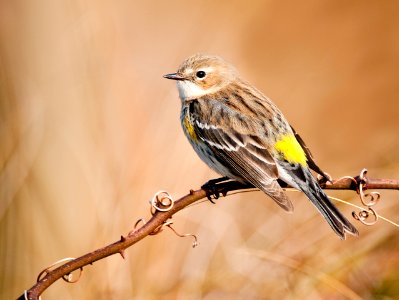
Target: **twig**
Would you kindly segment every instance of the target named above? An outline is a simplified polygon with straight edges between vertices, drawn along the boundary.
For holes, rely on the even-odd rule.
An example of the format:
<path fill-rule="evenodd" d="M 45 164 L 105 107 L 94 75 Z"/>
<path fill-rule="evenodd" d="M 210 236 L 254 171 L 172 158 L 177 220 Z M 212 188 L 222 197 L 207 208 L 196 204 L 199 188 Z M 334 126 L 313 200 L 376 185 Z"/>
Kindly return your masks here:
<path fill-rule="evenodd" d="M 99 260 L 114 254 L 120 254 L 124 258 L 124 250 L 147 236 L 155 234 L 161 231 L 163 226 L 165 225 L 170 227 L 171 223 L 169 220 L 174 214 L 197 201 L 209 196 L 204 188 L 195 191 L 191 190 L 190 193 L 179 199 L 174 201 L 168 196 L 161 199 L 157 199 L 158 208 L 153 211 L 151 219 L 142 226 L 135 229 L 125 236 L 121 236 L 120 240 L 104 247 L 67 262 L 60 266 L 52 270 L 48 269 L 41 273 L 46 275 L 40 277 L 35 285 L 21 295 L 18 299 L 26 299 L 37 300 L 44 291 L 57 280 L 61 278 L 68 281 L 66 278 L 75 270 L 82 270 L 84 266 L 91 264 Z M 348 176 L 322 184 L 324 189 L 335 190 L 352 190 L 359 191 L 359 185 L 366 189 L 390 189 L 399 190 L 399 180 L 389 179 L 375 179 L 367 178 L 367 180 L 361 176 L 351 177 Z M 247 189 L 253 187 L 234 181 L 226 181 L 215 185 L 212 192 L 216 195 L 221 194 L 225 196 L 231 191 Z M 171 203 L 164 203 L 166 197 Z M 159 207 L 167 207 L 167 209 L 158 210 Z M 366 170 L 363 170 L 364 174 L 365 176 Z M 141 221 L 139 220 L 136 225 Z"/>

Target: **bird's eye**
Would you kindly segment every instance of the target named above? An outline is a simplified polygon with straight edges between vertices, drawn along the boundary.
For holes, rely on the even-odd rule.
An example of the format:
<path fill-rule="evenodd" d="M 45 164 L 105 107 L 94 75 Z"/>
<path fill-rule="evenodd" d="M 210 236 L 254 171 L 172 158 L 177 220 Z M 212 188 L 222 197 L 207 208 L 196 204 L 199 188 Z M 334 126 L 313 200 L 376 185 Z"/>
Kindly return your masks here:
<path fill-rule="evenodd" d="M 205 71 L 199 71 L 196 73 L 196 77 L 201 79 L 205 77 L 206 75 Z"/>

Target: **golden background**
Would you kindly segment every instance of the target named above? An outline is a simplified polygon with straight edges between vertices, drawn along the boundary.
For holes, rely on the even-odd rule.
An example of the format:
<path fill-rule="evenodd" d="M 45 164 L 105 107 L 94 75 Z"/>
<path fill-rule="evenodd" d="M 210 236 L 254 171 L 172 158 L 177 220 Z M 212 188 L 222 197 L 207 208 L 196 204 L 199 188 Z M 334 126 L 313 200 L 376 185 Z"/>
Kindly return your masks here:
<path fill-rule="evenodd" d="M 398 141 L 399 117 L 399 2 L 395 1 L 90 1 L 59 0 L 4 1 L 0 1 L 0 243 L 0 299 L 13 299 L 34 284 L 37 275 L 43 268 L 64 257 L 76 257 L 117 240 L 132 229 L 137 219 L 149 216 L 149 201 L 158 190 L 166 190 L 176 199 L 217 176 L 200 161 L 184 137 L 179 122 L 180 101 L 174 84 L 161 76 L 175 71 L 182 60 L 197 52 L 217 54 L 234 64 L 244 77 L 275 101 L 309 146 L 320 165 L 334 177 L 358 174 L 363 167 L 368 167 L 370 177 L 399 178 Z M 380 299 L 399 298 L 399 229 L 382 220 L 370 227 L 357 224 L 361 237 L 341 241 L 302 194 L 289 192 L 296 208 L 294 214 L 287 214 L 259 191 L 222 198 L 215 206 L 207 202 L 186 209 L 174 216 L 174 228 L 181 233 L 196 233 L 200 245 L 192 250 L 190 238 L 179 238 L 168 230 L 144 240 L 126 251 L 126 261 L 115 255 L 86 267 L 80 282 L 70 285 L 59 280 L 43 294 L 43 299 Z M 382 191 L 382 200 L 376 209 L 382 215 L 398 223 L 399 204 L 397 191 Z M 354 192 L 329 192 L 329 194 L 359 204 Z M 354 208 L 338 204 L 348 218 Z"/>

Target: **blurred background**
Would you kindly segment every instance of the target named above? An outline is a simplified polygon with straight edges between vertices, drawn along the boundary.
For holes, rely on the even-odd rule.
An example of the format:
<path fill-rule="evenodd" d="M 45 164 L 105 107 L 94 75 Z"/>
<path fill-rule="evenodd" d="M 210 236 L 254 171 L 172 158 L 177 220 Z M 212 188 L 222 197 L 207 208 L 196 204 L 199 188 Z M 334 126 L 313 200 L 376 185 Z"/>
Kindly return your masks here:
<path fill-rule="evenodd" d="M 395 1 L 124 1 L 64 0 L 12 1 L 2 0 L 0 8 L 0 299 L 13 299 L 33 285 L 39 272 L 62 257 L 76 257 L 115 241 L 131 230 L 137 218 L 149 218 L 149 201 L 158 190 L 165 190 L 177 199 L 216 175 L 199 160 L 182 133 L 179 121 L 180 101 L 174 84 L 162 78 L 163 74 L 174 72 L 184 58 L 198 52 L 217 54 L 234 64 L 245 78 L 274 100 L 306 142 L 322 168 L 334 177 L 358 174 L 363 167 L 368 168 L 370 177 L 399 178 L 398 140 L 399 120 L 399 2 Z M 205 202 L 188 208 L 174 216 L 174 228 L 181 233 L 195 233 L 200 245 L 193 250 L 191 238 L 179 238 L 168 230 L 145 239 L 126 251 L 126 260 L 113 256 L 86 267 L 82 278 L 76 285 L 58 281 L 43 294 L 43 299 L 396 299 L 399 295 L 399 229 L 381 220 L 371 228 L 355 222 L 361 237 L 341 241 L 301 193 L 288 192 L 295 206 L 295 214 L 287 214 L 259 191 L 222 198 L 215 205 Z M 383 216 L 398 223 L 398 191 L 382 191 L 382 200 L 376 209 Z M 359 200 L 353 191 L 341 191 L 328 194 L 358 204 Z M 353 207 L 338 203 L 341 210 L 350 218 Z"/>

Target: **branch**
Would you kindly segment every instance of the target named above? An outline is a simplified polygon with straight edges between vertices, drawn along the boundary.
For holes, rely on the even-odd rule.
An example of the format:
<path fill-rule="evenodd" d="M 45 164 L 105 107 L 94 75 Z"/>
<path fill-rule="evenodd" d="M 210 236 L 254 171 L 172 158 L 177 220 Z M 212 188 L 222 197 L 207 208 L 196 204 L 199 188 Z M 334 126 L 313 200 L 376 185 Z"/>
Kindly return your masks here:
<path fill-rule="evenodd" d="M 158 198 L 159 194 L 153 199 L 152 204 L 154 210 L 152 214 L 152 218 L 142 226 L 132 231 L 126 236 L 121 236 L 120 240 L 94 251 L 72 260 L 52 270 L 47 269 L 40 274 L 37 283 L 17 299 L 28 299 L 37 300 L 42 293 L 51 285 L 56 281 L 61 278 L 67 281 L 72 282 L 68 277 L 73 271 L 78 270 L 82 271 L 83 267 L 94 262 L 114 254 L 120 254 L 124 259 L 124 250 L 138 242 L 147 236 L 155 234 L 161 231 L 164 225 L 170 226 L 172 223 L 167 221 L 176 213 L 189 205 L 207 197 L 213 202 L 209 191 L 203 188 L 195 191 L 191 190 L 190 193 L 175 201 L 173 201 L 165 191 L 160 193 L 168 196 L 162 198 Z M 376 203 L 372 201 L 367 203 L 363 202 L 367 195 L 362 192 L 367 189 L 390 189 L 399 190 L 399 180 L 391 179 L 374 179 L 365 177 L 367 170 L 364 169 L 360 176 L 352 177 L 347 176 L 330 182 L 325 182 L 321 184 L 324 189 L 335 190 L 352 190 L 356 191 L 360 194 L 363 204 L 369 208 Z M 252 186 L 234 181 L 226 181 L 212 185 L 212 194 L 217 199 L 221 193 L 225 197 L 228 192 L 238 190 L 253 188 Z M 136 223 L 137 226 L 141 220 Z M 360 221 L 362 217 L 360 214 Z"/>

